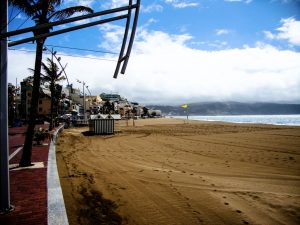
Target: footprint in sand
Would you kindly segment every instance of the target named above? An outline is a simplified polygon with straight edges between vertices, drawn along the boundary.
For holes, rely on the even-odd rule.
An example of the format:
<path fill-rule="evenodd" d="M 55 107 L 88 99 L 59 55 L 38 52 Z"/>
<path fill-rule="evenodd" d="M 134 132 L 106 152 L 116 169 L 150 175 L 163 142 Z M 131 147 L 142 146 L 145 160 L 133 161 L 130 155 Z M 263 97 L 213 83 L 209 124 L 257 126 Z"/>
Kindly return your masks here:
<path fill-rule="evenodd" d="M 194 210 L 193 213 L 198 214 L 202 214 L 198 211 Z"/>

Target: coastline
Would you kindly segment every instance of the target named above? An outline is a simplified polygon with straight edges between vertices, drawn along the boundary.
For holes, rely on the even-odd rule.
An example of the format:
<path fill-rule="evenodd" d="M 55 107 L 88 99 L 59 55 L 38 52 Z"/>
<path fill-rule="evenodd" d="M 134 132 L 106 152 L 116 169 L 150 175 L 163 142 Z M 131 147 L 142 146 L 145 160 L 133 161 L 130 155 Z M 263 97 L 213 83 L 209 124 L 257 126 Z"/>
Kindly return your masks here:
<path fill-rule="evenodd" d="M 220 122 L 225 122 L 242 124 L 246 123 L 247 124 L 259 124 L 268 125 L 289 126 L 300 126 L 300 114 L 293 114 L 289 115 L 216 115 L 212 116 L 196 115 L 190 115 L 188 120 L 199 121 Z M 186 116 L 171 116 L 167 118 L 187 119 L 186 118 Z"/>
<path fill-rule="evenodd" d="M 186 121 L 179 119 L 162 118 L 158 119 L 135 120 L 135 126 L 131 120 L 127 128 L 125 121 L 119 121 L 117 127 L 119 131 L 116 135 L 102 136 L 84 136 L 83 132 L 88 128 L 66 129 L 57 142 L 57 149 L 58 169 L 70 224 L 91 224 L 96 221 L 88 219 L 107 219 L 115 224 L 298 224 L 300 220 L 300 127 L 200 121 Z"/>

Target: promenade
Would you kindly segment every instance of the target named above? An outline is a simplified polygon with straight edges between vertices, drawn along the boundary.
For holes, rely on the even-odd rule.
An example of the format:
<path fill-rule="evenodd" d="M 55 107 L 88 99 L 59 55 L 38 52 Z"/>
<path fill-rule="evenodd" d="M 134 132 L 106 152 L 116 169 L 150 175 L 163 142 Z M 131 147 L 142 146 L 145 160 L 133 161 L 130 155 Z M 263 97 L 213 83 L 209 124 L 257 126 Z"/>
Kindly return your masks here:
<path fill-rule="evenodd" d="M 44 141 L 42 145 L 33 145 L 32 152 L 32 162 L 34 165 L 30 167 L 23 168 L 17 167 L 22 154 L 22 146 L 24 143 L 26 128 L 28 127 L 22 126 L 23 127 L 9 128 L 9 145 L 10 189 L 11 204 L 14 208 L 14 210 L 8 214 L 0 215 L 0 225 L 44 225 L 48 224 L 48 190 L 47 177 L 48 159 L 50 143 L 49 139 Z M 37 127 L 41 126 L 48 130 L 48 125 L 38 125 Z"/>

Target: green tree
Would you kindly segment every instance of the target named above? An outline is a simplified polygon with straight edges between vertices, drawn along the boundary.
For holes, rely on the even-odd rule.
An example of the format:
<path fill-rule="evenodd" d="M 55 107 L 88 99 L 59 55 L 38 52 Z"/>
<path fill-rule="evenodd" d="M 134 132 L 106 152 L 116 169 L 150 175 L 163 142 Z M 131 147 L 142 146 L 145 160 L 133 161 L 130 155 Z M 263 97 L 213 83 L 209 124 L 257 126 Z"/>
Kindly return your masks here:
<path fill-rule="evenodd" d="M 114 111 L 114 107 L 113 102 L 107 101 L 106 101 L 103 106 L 103 111 L 101 111 L 105 114 L 110 114 Z"/>
<path fill-rule="evenodd" d="M 29 17 L 33 19 L 36 25 L 46 24 L 53 21 L 62 20 L 72 16 L 75 13 L 81 12 L 84 13 L 92 13 L 93 11 L 91 8 L 82 6 L 77 6 L 60 9 L 60 7 L 64 0 L 9 0 L 10 6 L 17 8 Z M 41 38 L 36 41 L 36 54 L 34 72 L 33 90 L 31 106 L 30 113 L 30 117 L 21 159 L 19 166 L 23 167 L 31 165 L 32 144 L 34 132 L 35 123 L 35 119 L 37 115 L 40 81 L 40 77 L 42 61 L 43 48 L 46 38 Z M 36 36 L 47 33 L 52 29 L 50 28 L 46 28 L 44 29 L 35 31 L 33 36 Z"/>
<path fill-rule="evenodd" d="M 58 82 L 59 82 L 66 79 L 62 74 L 64 70 L 60 70 L 58 66 L 52 59 L 48 58 L 46 59 L 47 63 L 42 62 L 42 65 L 43 73 L 41 73 L 41 81 L 44 83 L 48 83 L 51 94 L 51 107 L 50 112 L 51 118 L 49 128 L 50 132 L 51 131 L 53 127 L 53 120 L 54 106 L 57 110 L 57 105 L 59 96 L 61 92 L 61 88 L 59 88 Z M 30 70 L 34 72 L 34 71 L 35 70 L 31 69 Z"/>
<path fill-rule="evenodd" d="M 149 109 L 147 107 L 143 107 L 143 117 L 148 116 L 149 112 L 148 113 Z"/>

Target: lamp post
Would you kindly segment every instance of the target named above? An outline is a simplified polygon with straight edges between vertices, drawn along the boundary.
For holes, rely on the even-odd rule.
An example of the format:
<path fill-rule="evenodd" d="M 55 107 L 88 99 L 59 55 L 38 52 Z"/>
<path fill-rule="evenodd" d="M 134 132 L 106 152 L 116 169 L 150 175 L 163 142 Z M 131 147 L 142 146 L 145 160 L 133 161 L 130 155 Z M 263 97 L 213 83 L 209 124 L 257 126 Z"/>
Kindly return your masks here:
<path fill-rule="evenodd" d="M 86 109 L 84 108 L 86 108 L 85 103 L 85 91 L 84 87 L 85 89 L 85 84 L 87 84 L 83 81 L 81 81 L 77 79 L 78 84 L 79 83 L 82 83 L 83 87 L 83 108 L 84 120 L 86 120 L 86 114 L 85 113 Z"/>
<path fill-rule="evenodd" d="M 91 93 L 89 89 L 88 88 L 90 87 L 86 86 L 86 88 L 88 91 L 91 98 Z"/>

